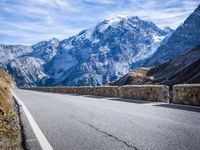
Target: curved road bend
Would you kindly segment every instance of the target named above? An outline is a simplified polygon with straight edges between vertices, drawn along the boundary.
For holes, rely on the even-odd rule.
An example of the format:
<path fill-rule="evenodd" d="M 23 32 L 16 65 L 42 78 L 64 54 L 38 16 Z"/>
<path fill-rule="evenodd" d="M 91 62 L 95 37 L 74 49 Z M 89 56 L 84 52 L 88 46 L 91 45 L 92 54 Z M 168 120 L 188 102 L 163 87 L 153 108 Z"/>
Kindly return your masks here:
<path fill-rule="evenodd" d="M 17 96 L 26 106 L 54 150 L 131 150 L 129 149 L 138 150 L 200 150 L 200 108 L 168 104 L 139 101 L 134 100 L 130 101 L 125 101 L 115 98 L 107 98 L 82 95 L 58 94 L 32 91 L 16 89 L 14 91 Z"/>

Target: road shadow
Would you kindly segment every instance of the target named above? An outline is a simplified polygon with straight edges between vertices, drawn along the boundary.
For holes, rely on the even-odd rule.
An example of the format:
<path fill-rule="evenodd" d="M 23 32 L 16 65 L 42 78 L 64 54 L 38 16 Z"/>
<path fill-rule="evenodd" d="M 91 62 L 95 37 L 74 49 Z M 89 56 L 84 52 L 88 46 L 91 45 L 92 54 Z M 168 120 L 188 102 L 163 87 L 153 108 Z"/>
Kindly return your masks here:
<path fill-rule="evenodd" d="M 84 95 L 78 94 L 74 94 L 62 93 L 58 93 L 56 94 L 64 95 L 77 96 L 82 96 Z"/>
<path fill-rule="evenodd" d="M 153 102 L 151 101 L 146 101 L 140 100 L 126 99 L 119 98 L 107 97 L 100 96 L 88 95 L 80 95 L 82 96 L 90 98 L 103 99 L 114 101 L 122 102 L 126 102 L 138 104 L 151 103 Z"/>
<path fill-rule="evenodd" d="M 151 101 L 135 100 L 133 99 L 128 99 L 114 98 L 110 98 L 107 100 L 117 101 L 122 102 L 126 102 L 138 104 L 142 104 L 151 103 L 155 103 Z"/>
<path fill-rule="evenodd" d="M 91 98 L 104 99 L 110 98 L 111 97 L 107 97 L 105 96 L 106 97 L 100 96 L 88 95 L 87 95 L 80 95 L 82 96 Z"/>
<path fill-rule="evenodd" d="M 88 95 L 78 94 L 72 94 L 64 93 L 60 93 L 58 94 L 64 95 L 77 96 L 81 96 L 91 98 L 102 99 L 106 99 L 111 97 L 107 97 L 105 96 L 106 97 L 100 96 Z"/>
<path fill-rule="evenodd" d="M 186 105 L 180 106 L 182 105 L 170 104 L 158 104 L 160 105 L 155 105 L 153 106 L 163 107 L 171 109 L 176 109 L 190 111 L 196 112 L 200 112 L 200 106 L 199 108 L 197 107 L 191 107 Z"/>
<path fill-rule="evenodd" d="M 72 94 L 64 93 L 60 93 L 58 94 L 64 95 L 77 96 L 81 96 L 91 98 L 100 99 L 104 99 L 114 101 L 122 102 L 126 102 L 138 104 L 155 103 L 156 102 L 150 101 L 139 100 L 131 99 L 127 99 L 117 98 L 102 96 L 89 95 L 77 94 Z"/>

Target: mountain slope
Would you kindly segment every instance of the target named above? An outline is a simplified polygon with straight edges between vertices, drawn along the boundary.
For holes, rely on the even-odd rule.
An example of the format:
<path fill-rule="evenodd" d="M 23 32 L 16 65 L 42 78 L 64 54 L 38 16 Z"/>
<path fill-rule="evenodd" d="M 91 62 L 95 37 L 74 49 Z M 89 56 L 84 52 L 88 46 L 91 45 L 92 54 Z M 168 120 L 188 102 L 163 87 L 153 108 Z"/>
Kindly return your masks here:
<path fill-rule="evenodd" d="M 22 56 L 24 54 L 26 54 L 32 52 L 33 50 L 31 46 L 17 45 L 6 45 L 0 44 L 0 66 L 2 66 L 16 58 Z"/>
<path fill-rule="evenodd" d="M 49 41 L 44 41 L 34 45 L 30 48 L 33 50 L 28 53 L 24 53 L 23 55 L 19 56 L 14 59 L 10 61 L 6 64 L 6 69 L 9 73 L 13 75 L 13 76 L 16 80 L 18 86 L 35 86 L 39 83 L 37 82 L 41 82 L 47 78 L 49 78 L 49 77 L 44 71 L 43 65 L 47 63 L 56 55 L 57 51 L 57 49 L 56 49 L 59 43 L 59 41 L 58 40 L 53 38 Z"/>
<path fill-rule="evenodd" d="M 167 40 L 167 42 L 159 47 L 154 54 L 143 63 L 143 66 L 148 66 L 157 65 L 175 57 L 192 49 L 199 45 L 200 41 L 199 34 L 200 36 L 200 4 L 193 13 L 185 20 L 183 24 L 178 27 L 173 33 L 171 37 Z"/>
<path fill-rule="evenodd" d="M 200 46 L 197 46 L 199 47 L 193 49 L 190 51 L 178 56 L 175 58 L 165 63 L 152 68 L 141 68 L 134 70 L 134 71 L 127 74 L 123 77 L 115 82 L 111 83 L 111 85 L 117 85 L 138 84 L 160 84 L 169 85 L 170 87 L 175 84 L 192 83 L 200 83 Z"/>

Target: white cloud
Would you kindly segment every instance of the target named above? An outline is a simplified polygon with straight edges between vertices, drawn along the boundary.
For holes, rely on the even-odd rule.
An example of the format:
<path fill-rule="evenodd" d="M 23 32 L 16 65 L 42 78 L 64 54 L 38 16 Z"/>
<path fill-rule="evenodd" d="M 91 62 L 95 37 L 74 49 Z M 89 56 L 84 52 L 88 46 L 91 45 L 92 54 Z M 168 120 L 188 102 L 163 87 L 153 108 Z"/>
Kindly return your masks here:
<path fill-rule="evenodd" d="M 0 40 L 5 42 L 4 37 L 7 36 L 10 43 L 15 43 L 17 42 L 27 44 L 32 44 L 35 42 L 42 40 L 47 40 L 53 37 L 63 39 L 78 33 L 81 29 L 88 28 L 94 25 L 101 20 L 112 17 L 120 15 L 133 16 L 138 16 L 146 20 L 153 21 L 157 25 L 161 27 L 169 26 L 175 28 L 186 19 L 189 14 L 196 8 L 200 1 L 196 0 L 169 0 L 161 2 L 160 0 L 153 0 L 149 1 L 141 0 L 76 0 L 28 0 L 25 2 L 22 0 L 15 1 L 7 0 L 4 1 L 0 0 L 0 24 L 1 28 L 0 35 Z"/>
<path fill-rule="evenodd" d="M 118 16 L 116 15 L 134 16 L 138 16 L 143 19 L 148 20 L 153 22 L 160 27 L 163 28 L 167 26 L 169 26 L 175 29 L 177 27 L 191 14 L 198 5 L 198 1 L 189 2 L 183 0 L 182 3 L 182 7 L 177 7 L 172 5 L 175 5 L 177 3 L 181 5 L 180 1 L 173 0 L 169 0 L 160 4 L 160 6 L 159 7 L 158 2 L 155 1 L 157 0 L 151 1 L 143 1 L 145 2 L 141 5 L 140 3 L 134 3 L 135 1 L 136 0 L 131 0 L 134 4 L 132 5 L 127 9 L 118 10 L 106 13 L 108 18 Z"/>
<path fill-rule="evenodd" d="M 87 2 L 101 4 L 112 4 L 116 2 L 115 0 L 99 0 L 101 1 L 97 0 L 84 0 Z"/>

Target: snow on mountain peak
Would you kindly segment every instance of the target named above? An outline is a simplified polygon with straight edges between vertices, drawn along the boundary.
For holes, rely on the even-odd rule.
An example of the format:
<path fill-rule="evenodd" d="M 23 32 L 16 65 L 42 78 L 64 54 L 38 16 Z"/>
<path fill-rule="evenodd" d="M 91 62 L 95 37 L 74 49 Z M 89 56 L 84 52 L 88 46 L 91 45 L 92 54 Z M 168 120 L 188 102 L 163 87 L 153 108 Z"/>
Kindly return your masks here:
<path fill-rule="evenodd" d="M 114 26 L 120 22 L 121 21 L 125 21 L 129 18 L 125 16 L 120 16 L 119 14 L 119 16 L 108 19 L 108 24 L 112 26 Z"/>
<path fill-rule="evenodd" d="M 109 26 L 112 27 L 117 27 L 122 25 L 119 23 L 123 22 L 126 23 L 131 20 L 132 21 L 137 21 L 140 19 L 136 16 L 129 17 L 127 16 L 118 15 L 118 16 L 107 19 L 99 23 L 97 26 L 100 26 L 98 27 L 100 32 L 104 32 Z"/>
<path fill-rule="evenodd" d="M 50 39 L 50 41 L 51 45 L 55 45 L 57 47 L 59 43 L 59 40 L 55 38 L 54 38 Z"/>

